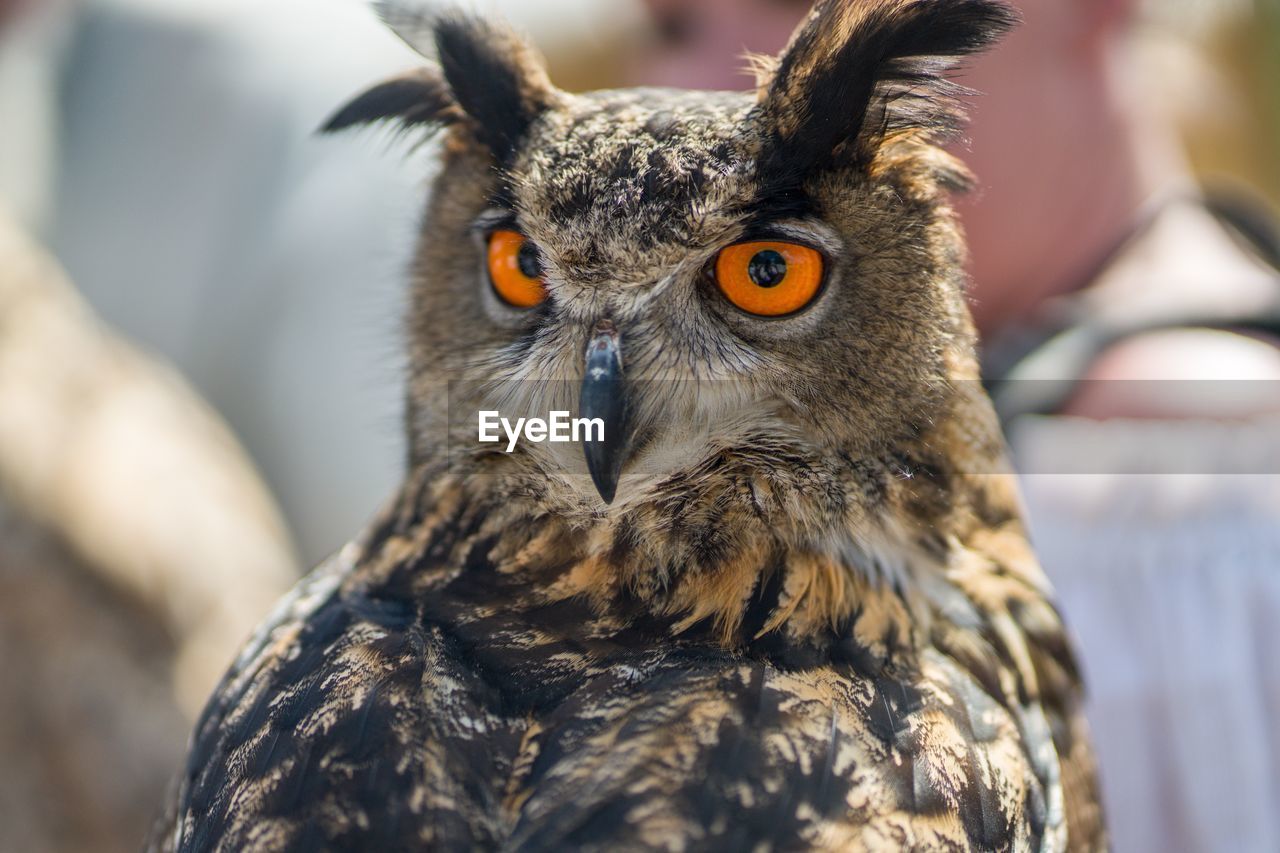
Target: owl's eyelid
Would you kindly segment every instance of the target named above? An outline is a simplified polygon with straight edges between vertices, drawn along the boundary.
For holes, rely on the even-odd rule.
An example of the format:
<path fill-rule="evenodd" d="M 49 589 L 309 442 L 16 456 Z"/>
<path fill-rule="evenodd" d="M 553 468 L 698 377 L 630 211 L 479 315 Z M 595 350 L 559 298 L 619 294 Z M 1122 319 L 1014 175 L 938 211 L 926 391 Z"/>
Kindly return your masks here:
<path fill-rule="evenodd" d="M 834 231 L 817 222 L 806 221 L 777 221 L 753 225 L 744 231 L 731 245 L 747 242 L 771 241 L 791 242 L 817 250 L 828 258 L 838 256 L 844 247 L 842 242 Z"/>
<path fill-rule="evenodd" d="M 516 212 L 507 209 L 495 208 L 484 211 L 475 218 L 470 227 L 471 232 L 481 237 L 486 237 L 498 230 L 511 230 L 523 234 L 518 225 Z"/>

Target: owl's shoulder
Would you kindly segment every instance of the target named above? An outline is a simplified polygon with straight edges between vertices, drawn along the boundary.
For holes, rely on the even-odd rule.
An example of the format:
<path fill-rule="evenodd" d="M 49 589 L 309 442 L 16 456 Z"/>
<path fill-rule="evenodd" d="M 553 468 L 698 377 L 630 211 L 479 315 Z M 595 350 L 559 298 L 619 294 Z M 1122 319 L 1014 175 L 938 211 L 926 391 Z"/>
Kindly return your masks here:
<path fill-rule="evenodd" d="M 199 850 L 217 848 L 317 849 L 347 840 L 390 850 L 408 844 L 447 844 L 482 838 L 496 817 L 484 805 L 491 792 L 477 788 L 492 778 L 492 755 L 503 753 L 506 728 L 485 685 L 440 630 L 422 622 L 415 607 L 398 599 L 342 589 L 347 570 L 319 571 L 291 595 L 251 641 L 213 695 L 196 728 L 183 778 L 179 781 L 168 824 L 154 846 L 164 849 Z"/>
<path fill-rule="evenodd" d="M 1021 720 L 983 692 L 969 675 L 943 655 L 932 655 L 922 674 L 861 673 L 836 665 L 789 671 L 766 661 L 661 661 L 646 673 L 614 671 L 590 684 L 527 735 L 517 767 L 530 768 L 512 779 L 521 796 L 511 839 L 529 849 L 661 848 L 693 839 L 709 849 L 745 849 L 760 843 L 828 849 L 971 847 L 1019 849 L 1059 830 L 1061 812 L 1019 732 Z"/>
<path fill-rule="evenodd" d="M 696 643 L 664 642 L 633 627 L 612 633 L 595 624 L 585 603 L 530 606 L 472 581 L 447 585 L 427 603 L 343 586 L 343 570 L 318 573 L 266 624 L 219 688 L 197 730 L 168 847 L 327 845 L 357 838 L 362 845 L 511 843 L 524 849 L 654 847 L 701 838 L 705 846 L 745 846 L 765 838 L 820 847 L 895 845 L 1020 846 L 1063 822 L 1056 773 L 1042 759 L 1055 748 L 1051 727 L 1038 732 L 951 655 L 930 649 L 909 669 L 859 667 L 845 662 L 796 667 L 774 658 Z"/>

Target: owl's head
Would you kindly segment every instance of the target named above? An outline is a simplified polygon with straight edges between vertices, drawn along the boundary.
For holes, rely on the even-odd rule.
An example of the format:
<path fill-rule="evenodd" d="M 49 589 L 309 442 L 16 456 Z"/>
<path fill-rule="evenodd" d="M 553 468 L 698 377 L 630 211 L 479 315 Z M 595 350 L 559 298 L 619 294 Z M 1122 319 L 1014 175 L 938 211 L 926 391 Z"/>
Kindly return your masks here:
<path fill-rule="evenodd" d="M 964 300 L 963 247 L 947 197 L 969 182 L 964 168 L 939 146 L 959 124 L 958 89 L 942 77 L 959 59 L 987 46 L 1013 24 L 1013 12 L 999 0 L 829 0 L 818 5 L 779 57 L 757 60 L 758 88 L 750 94 L 643 89 L 571 94 L 555 89 L 532 49 L 504 28 L 461 16 L 425 17 L 383 8 L 391 28 L 439 62 L 387 81 L 357 98 L 332 118 L 329 129 L 388 120 L 414 132 L 447 128 L 443 168 L 432 189 L 415 267 L 410 327 L 409 427 L 413 456 L 419 461 L 476 439 L 475 417 L 457 420 L 459 410 L 491 409 L 521 415 L 561 408 L 606 422 L 607 439 L 570 449 L 553 443 L 469 449 L 460 463 L 511 491 L 533 490 L 564 511 L 604 512 L 645 501 L 672 482 L 720 463 L 748 469 L 790 464 L 817 471 L 875 456 L 931 427 L 956 380 L 974 379 L 972 330 Z"/>

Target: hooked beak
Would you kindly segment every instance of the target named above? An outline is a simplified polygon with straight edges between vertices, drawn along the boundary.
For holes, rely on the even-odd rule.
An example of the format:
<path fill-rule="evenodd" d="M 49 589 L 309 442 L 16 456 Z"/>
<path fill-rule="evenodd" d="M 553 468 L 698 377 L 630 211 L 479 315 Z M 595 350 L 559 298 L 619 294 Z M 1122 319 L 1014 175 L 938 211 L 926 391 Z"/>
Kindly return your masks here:
<path fill-rule="evenodd" d="M 586 351 L 584 376 L 580 394 L 580 417 L 590 419 L 602 419 L 604 426 L 603 441 L 585 441 L 583 445 L 587 466 L 595 486 L 606 504 L 612 504 L 623 464 L 627 459 L 630 434 L 630 410 L 623 374 L 619 335 L 616 327 L 610 320 L 601 320 L 596 326 Z"/>

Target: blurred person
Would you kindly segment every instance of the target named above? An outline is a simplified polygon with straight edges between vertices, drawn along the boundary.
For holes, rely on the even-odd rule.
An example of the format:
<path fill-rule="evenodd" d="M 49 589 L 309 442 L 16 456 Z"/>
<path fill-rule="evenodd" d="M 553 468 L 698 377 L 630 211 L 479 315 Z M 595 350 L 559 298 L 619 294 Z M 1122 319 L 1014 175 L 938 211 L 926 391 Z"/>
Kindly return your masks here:
<path fill-rule="evenodd" d="M 958 201 L 971 242 L 972 308 L 984 337 L 984 367 L 1012 431 L 1039 551 L 1079 637 L 1113 840 L 1120 850 L 1272 850 L 1280 848 L 1280 739 L 1271 723 L 1280 713 L 1280 667 L 1266 650 L 1280 606 L 1280 453 L 1275 440 L 1280 400 L 1280 258 L 1271 226 L 1245 206 L 1208 197 L 1196 187 L 1173 124 L 1157 110 L 1133 44 L 1137 0 L 1074 0 L 1062 3 L 1024 1 L 1024 25 L 991 54 L 975 62 L 961 82 L 979 91 L 962 157 L 978 176 L 978 191 Z M 753 85 L 740 56 L 776 51 L 811 5 L 801 0 L 647 0 L 656 33 L 633 67 L 633 82 L 740 89 Z M 1241 380 L 1213 396 L 1184 380 Z M 1123 473 L 1124 465 L 1146 450 L 1149 476 Z M 1246 460 L 1240 477 L 1217 473 L 1233 455 Z M 1113 445 L 1132 455 L 1097 458 L 1097 449 Z"/>
<path fill-rule="evenodd" d="M 986 339 L 988 374 L 998 377 L 1054 333 L 1086 325 L 1097 341 L 1092 351 L 1076 354 L 1077 363 L 1036 368 L 1081 377 L 1086 398 L 1062 401 L 1066 412 L 1116 417 L 1155 414 L 1124 398 L 1093 399 L 1108 387 L 1087 379 L 1188 379 L 1187 364 L 1210 358 L 1218 375 L 1280 379 L 1280 365 L 1273 347 L 1280 324 L 1280 298 L 1272 246 L 1248 240 L 1254 224 L 1229 205 L 1206 201 L 1197 190 L 1174 129 L 1145 85 L 1129 31 L 1137 0 L 1081 0 L 1062 4 L 1024 4 L 1025 25 L 985 62 L 976 63 L 965 82 L 980 91 L 966 159 L 979 178 L 979 193 L 960 202 L 973 249 L 974 311 Z M 1275 411 L 1280 399 L 1260 400 L 1261 409 Z"/>

